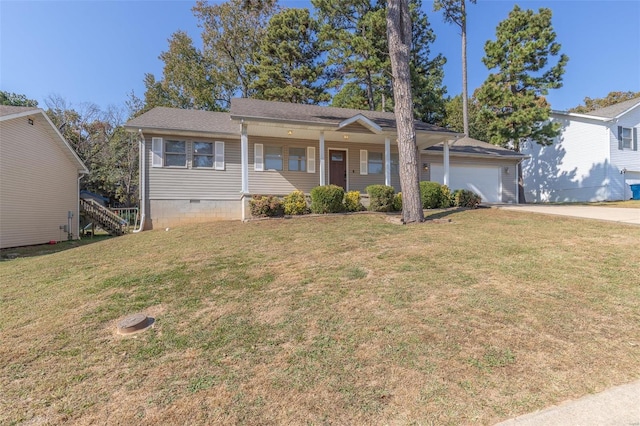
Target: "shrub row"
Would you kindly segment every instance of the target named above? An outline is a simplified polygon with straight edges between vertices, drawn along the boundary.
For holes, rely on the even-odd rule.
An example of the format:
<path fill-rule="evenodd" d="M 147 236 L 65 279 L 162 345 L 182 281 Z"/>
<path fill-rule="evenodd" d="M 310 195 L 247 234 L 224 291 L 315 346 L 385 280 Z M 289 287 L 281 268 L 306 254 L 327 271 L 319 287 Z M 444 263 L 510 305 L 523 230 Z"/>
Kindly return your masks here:
<path fill-rule="evenodd" d="M 311 190 L 311 202 L 308 206 L 306 195 L 297 189 L 282 199 L 272 195 L 255 195 L 249 200 L 250 212 L 253 217 L 277 217 L 285 215 L 300 215 L 307 214 L 311 212 L 317 214 L 361 211 L 365 209 L 360 201 L 360 195 L 359 191 L 350 191 L 345 193 L 342 187 L 334 185 L 317 186 Z"/>
<path fill-rule="evenodd" d="M 249 203 L 251 215 L 255 217 L 276 217 L 285 215 L 302 215 L 311 212 L 317 214 L 361 211 L 365 209 L 360 201 L 360 191 L 354 191 L 344 192 L 343 188 L 335 185 L 316 186 L 311 191 L 311 202 L 309 207 L 305 194 L 297 189 L 282 199 L 271 195 L 254 195 Z M 441 185 L 437 182 L 423 181 L 420 185 L 421 204 L 424 209 L 447 208 L 453 206 L 457 207 L 476 208 L 481 202 L 480 196 L 471 191 L 462 189 L 456 190 L 452 193 L 446 185 Z M 394 187 L 383 185 L 371 185 L 366 188 L 370 201 L 369 210 L 379 212 L 402 211 L 402 193 L 395 193 Z"/>

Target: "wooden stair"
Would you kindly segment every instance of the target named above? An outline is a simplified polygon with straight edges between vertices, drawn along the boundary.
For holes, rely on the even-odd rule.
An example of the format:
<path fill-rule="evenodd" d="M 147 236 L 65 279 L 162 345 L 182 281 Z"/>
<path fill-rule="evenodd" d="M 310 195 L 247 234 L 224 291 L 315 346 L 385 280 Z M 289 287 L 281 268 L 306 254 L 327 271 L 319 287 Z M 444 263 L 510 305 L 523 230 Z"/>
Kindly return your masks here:
<path fill-rule="evenodd" d="M 112 236 L 120 236 L 126 234 L 128 229 L 126 221 L 112 211 L 93 200 L 80 198 L 80 209 L 85 214 L 86 218 L 92 221 L 98 226 L 103 229 Z"/>

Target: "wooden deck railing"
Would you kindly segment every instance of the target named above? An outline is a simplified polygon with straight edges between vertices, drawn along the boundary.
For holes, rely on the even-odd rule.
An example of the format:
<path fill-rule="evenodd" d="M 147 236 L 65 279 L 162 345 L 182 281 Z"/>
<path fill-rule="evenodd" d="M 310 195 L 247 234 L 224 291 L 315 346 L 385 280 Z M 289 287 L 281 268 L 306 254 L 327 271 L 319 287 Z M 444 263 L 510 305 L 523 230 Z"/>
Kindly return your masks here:
<path fill-rule="evenodd" d="M 91 199 L 84 199 L 80 198 L 80 207 L 87 217 L 104 230 L 111 235 L 119 236 L 125 234 L 128 228 L 128 224 L 127 221 L 107 208 L 103 206 Z"/>

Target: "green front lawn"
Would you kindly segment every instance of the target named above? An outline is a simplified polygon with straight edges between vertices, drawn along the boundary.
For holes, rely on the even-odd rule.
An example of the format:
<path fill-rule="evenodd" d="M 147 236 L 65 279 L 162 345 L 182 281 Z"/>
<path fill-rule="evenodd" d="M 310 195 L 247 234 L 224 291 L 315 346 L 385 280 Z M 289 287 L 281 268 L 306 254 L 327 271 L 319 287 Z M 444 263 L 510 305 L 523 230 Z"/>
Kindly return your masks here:
<path fill-rule="evenodd" d="M 640 378 L 640 299 L 638 249 L 640 227 L 492 209 L 439 212 L 453 221 L 405 226 L 393 224 L 383 215 L 344 215 L 250 222 L 219 222 L 154 231 L 110 239 L 56 253 L 0 262 L 0 424 L 230 424 L 488 424 Z M 115 331 L 118 320 L 140 311 L 156 319 L 152 328 L 135 336 L 121 337 Z"/>

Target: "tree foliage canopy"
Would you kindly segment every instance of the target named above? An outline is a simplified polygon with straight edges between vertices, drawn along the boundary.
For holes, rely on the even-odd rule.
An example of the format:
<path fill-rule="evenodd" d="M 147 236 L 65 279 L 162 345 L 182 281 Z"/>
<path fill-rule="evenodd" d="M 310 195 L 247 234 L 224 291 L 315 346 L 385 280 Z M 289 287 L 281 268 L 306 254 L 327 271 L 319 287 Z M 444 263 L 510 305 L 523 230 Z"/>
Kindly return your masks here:
<path fill-rule="evenodd" d="M 216 5 L 200 0 L 192 10 L 202 29 L 202 48 L 198 49 L 186 33 L 178 31 L 169 39 L 169 48 L 159 56 L 164 63 L 163 75 L 157 78 L 152 74 L 145 74 L 145 110 L 158 106 L 213 110 L 227 110 L 231 97 L 238 96 L 301 103 L 321 104 L 331 101 L 333 106 L 392 111 L 394 106 L 391 70 L 386 32 L 386 1 L 380 0 L 312 0 L 316 19 L 308 9 L 280 9 L 275 0 L 230 0 Z M 445 58 L 441 55 L 432 56 L 429 50 L 436 37 L 419 0 L 410 0 L 409 5 L 413 26 L 410 65 L 415 117 L 431 123 L 440 123 L 444 116 L 444 97 L 446 90 L 443 84 Z"/>
<path fill-rule="evenodd" d="M 492 72 L 476 94 L 481 106 L 481 115 L 488 125 L 492 143 L 504 146 L 511 146 L 518 151 L 522 140 L 529 139 L 541 144 L 549 144 L 558 132 L 557 124 L 548 122 L 550 107 L 545 97 L 550 89 L 560 88 L 568 57 L 560 53 L 561 45 L 555 41 L 556 35 L 551 23 L 551 9 L 541 8 L 537 14 L 531 10 L 522 10 L 517 4 L 507 18 L 498 25 L 496 32 L 496 41 L 486 41 L 483 62 Z M 559 54 L 558 62 L 552 63 Z"/>
<path fill-rule="evenodd" d="M 490 136 L 488 129 L 488 123 L 482 120 L 480 113 L 480 105 L 475 96 L 472 96 L 468 101 L 468 117 L 469 131 L 468 136 L 475 139 L 483 141 L 490 141 Z M 462 95 L 457 95 L 446 100 L 445 107 L 446 113 L 442 125 L 449 129 L 460 133 L 464 133 L 464 125 L 462 111 Z"/>
<path fill-rule="evenodd" d="M 324 76 L 324 66 L 320 59 L 321 52 L 320 45 L 317 35 L 318 23 L 312 18 L 308 9 L 296 9 L 292 8 L 282 10 L 270 19 L 266 32 L 260 43 L 260 48 L 256 56 L 256 65 L 252 65 L 250 69 L 257 76 L 250 86 L 255 92 L 254 97 L 261 99 L 308 104 L 316 104 L 328 101 L 330 97 L 323 84 Z"/>
<path fill-rule="evenodd" d="M 138 173 L 138 152 L 137 139 L 125 131 L 122 126 L 127 117 L 125 109 L 113 107 L 103 110 L 93 103 L 85 103 L 75 107 L 71 105 L 60 95 L 51 95 L 45 101 L 47 108 L 46 112 L 51 120 L 60 130 L 62 134 L 78 154 L 91 172 L 81 180 L 81 188 L 109 197 L 113 202 L 129 206 L 136 204 Z"/>
<path fill-rule="evenodd" d="M 640 97 L 640 92 L 626 91 L 613 91 L 603 98 L 595 98 L 585 97 L 582 105 L 579 105 L 568 110 L 569 112 L 584 113 L 596 110 L 622 102 Z"/>
<path fill-rule="evenodd" d="M 33 107 L 38 107 L 38 101 L 29 99 L 23 94 L 18 94 L 4 91 L 0 91 L 0 105 L 20 106 Z"/>

